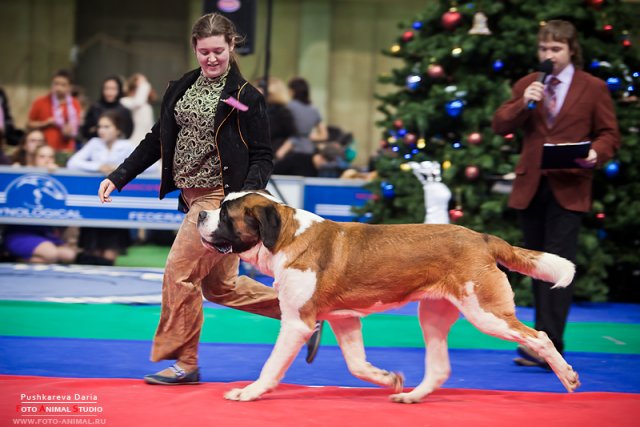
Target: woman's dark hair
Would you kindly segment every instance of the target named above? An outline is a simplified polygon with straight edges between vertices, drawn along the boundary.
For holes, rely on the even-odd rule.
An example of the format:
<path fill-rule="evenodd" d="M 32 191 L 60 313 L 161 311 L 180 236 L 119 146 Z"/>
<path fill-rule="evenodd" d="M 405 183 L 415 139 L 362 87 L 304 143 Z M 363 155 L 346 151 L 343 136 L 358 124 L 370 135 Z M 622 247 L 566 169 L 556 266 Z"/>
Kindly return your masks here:
<path fill-rule="evenodd" d="M 301 102 L 305 104 L 311 104 L 310 96 L 309 91 L 309 86 L 306 80 L 300 77 L 295 77 L 290 79 L 288 83 L 288 87 L 292 92 L 292 98 Z"/>
<path fill-rule="evenodd" d="M 101 113 L 98 119 L 98 122 L 101 118 L 105 118 L 109 119 L 120 133 L 123 138 L 124 136 L 124 118 L 118 110 L 114 109 L 109 109 Z"/>
<path fill-rule="evenodd" d="M 28 154 L 26 150 L 27 141 L 32 133 L 38 133 L 44 136 L 43 132 L 38 129 L 33 129 L 24 133 L 19 142 L 18 146 L 11 156 L 11 163 L 18 163 L 23 166 L 27 165 L 28 160 L 27 158 Z M 45 139 L 38 145 L 46 145 L 46 139 Z"/>
<path fill-rule="evenodd" d="M 104 98 L 104 87 L 107 82 L 112 81 L 116 82 L 118 89 L 118 93 L 116 97 L 116 101 L 114 102 L 118 102 L 124 95 L 124 87 L 122 79 L 118 76 L 112 75 L 105 78 L 102 83 L 101 88 L 100 97 L 100 101 L 104 103 L 108 103 Z"/>

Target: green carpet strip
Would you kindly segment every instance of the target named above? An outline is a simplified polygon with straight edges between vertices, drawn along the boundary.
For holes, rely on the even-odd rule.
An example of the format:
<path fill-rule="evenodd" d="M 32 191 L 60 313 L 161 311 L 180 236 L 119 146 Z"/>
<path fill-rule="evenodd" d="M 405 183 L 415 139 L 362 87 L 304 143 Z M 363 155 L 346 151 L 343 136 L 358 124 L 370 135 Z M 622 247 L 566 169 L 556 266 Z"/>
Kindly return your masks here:
<path fill-rule="evenodd" d="M 0 301 L 0 335 L 11 336 L 141 340 L 151 340 L 159 318 L 159 306 L 106 304 L 67 304 L 43 302 Z M 205 323 L 202 334 L 202 342 L 247 343 L 257 343 L 274 344 L 279 328 L 279 321 L 234 310 L 205 308 Z M 640 354 L 640 325 L 615 323 L 571 323 L 567 325 L 566 340 L 566 351 Z M 365 346 L 374 347 L 413 347 L 420 348 L 424 346 L 418 322 L 415 317 L 380 314 L 363 318 Z M 453 326 L 449 338 L 450 348 L 512 350 L 516 344 L 485 335 L 464 319 L 460 319 Z M 337 345 L 330 328 L 326 328 L 322 338 L 323 345 Z"/>

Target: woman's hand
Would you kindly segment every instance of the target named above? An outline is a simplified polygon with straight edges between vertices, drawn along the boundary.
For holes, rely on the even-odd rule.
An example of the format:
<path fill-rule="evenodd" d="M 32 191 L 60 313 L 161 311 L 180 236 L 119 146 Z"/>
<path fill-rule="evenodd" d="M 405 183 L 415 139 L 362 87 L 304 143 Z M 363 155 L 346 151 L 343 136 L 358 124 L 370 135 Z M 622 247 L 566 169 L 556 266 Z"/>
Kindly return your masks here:
<path fill-rule="evenodd" d="M 100 201 L 103 203 L 107 202 L 108 203 L 112 201 L 110 197 L 111 192 L 116 188 L 112 181 L 108 179 L 104 179 L 100 184 L 98 194 Z"/>

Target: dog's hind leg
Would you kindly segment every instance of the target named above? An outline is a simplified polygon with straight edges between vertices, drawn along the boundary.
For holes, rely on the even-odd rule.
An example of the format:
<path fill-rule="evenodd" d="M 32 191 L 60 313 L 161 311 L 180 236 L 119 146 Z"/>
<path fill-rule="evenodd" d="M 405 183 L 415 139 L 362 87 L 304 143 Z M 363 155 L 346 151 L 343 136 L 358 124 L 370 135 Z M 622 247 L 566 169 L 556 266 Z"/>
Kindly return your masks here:
<path fill-rule="evenodd" d="M 502 339 L 516 342 L 525 345 L 534 351 L 545 360 L 557 376 L 567 391 L 572 392 L 580 386 L 578 375 L 557 350 L 546 334 L 526 326 L 515 317 L 515 306 L 513 302 L 513 294 L 505 275 L 501 273 L 488 276 L 493 280 L 485 280 L 481 283 L 467 282 L 464 287 L 465 295 L 460 299 L 451 300 L 471 323 L 483 332 Z"/>
<path fill-rule="evenodd" d="M 418 315 L 426 346 L 425 367 L 425 375 L 421 383 L 410 392 L 391 395 L 390 400 L 400 403 L 419 403 L 423 398 L 437 389 L 449 378 L 451 370 L 448 351 L 447 338 L 450 328 L 460 315 L 458 309 L 448 301 L 444 299 L 424 299 L 419 302 Z"/>
<path fill-rule="evenodd" d="M 396 392 L 402 391 L 404 379 L 400 373 L 386 371 L 378 368 L 367 362 L 363 341 L 360 319 L 355 317 L 349 317 L 337 319 L 328 320 L 336 337 L 343 354 L 349 370 L 357 378 L 382 386 L 391 388 Z"/>

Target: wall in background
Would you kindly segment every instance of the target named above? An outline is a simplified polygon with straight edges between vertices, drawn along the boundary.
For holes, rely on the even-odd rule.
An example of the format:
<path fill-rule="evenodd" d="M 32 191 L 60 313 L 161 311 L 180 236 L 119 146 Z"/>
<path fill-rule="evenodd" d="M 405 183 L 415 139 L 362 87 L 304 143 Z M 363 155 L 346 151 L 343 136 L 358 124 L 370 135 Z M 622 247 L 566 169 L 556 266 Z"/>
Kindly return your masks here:
<path fill-rule="evenodd" d="M 125 77 L 135 72 L 146 74 L 159 95 L 163 93 L 169 80 L 177 78 L 196 65 L 189 44 L 190 27 L 204 9 L 202 0 L 179 2 L 171 0 L 1 0 L 0 5 L 0 57 L 4 58 L 0 71 L 0 83 L 8 93 L 11 108 L 19 126 L 24 126 L 31 101 L 48 90 L 51 76 L 58 68 L 72 68 L 90 103 L 98 97 L 100 84 L 106 75 L 117 74 Z M 357 143 L 357 164 L 366 165 L 370 154 L 377 149 L 380 132 L 375 126 L 376 115 L 374 95 L 390 89 L 377 85 L 377 76 L 393 68 L 394 60 L 380 54 L 381 50 L 393 44 L 399 33 L 398 22 L 409 19 L 424 7 L 424 0 L 273 0 L 273 12 L 270 74 L 286 80 L 299 75 L 308 79 L 312 88 L 312 99 L 322 113 L 327 123 L 353 133 Z M 255 53 L 240 58 L 240 65 L 245 77 L 251 80 L 259 78 L 264 72 L 267 0 L 257 0 L 256 34 Z"/>

